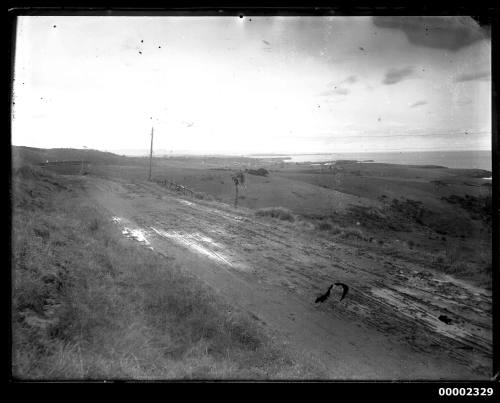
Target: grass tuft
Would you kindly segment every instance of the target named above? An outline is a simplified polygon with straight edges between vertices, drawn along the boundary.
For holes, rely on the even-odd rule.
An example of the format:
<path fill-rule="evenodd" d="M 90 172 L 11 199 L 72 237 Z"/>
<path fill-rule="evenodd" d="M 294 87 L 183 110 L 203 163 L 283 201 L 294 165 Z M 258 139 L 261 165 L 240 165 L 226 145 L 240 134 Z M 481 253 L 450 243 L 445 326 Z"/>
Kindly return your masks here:
<path fill-rule="evenodd" d="M 270 217 L 275 218 L 286 221 L 293 222 L 295 221 L 295 216 L 291 212 L 291 211 L 285 208 L 281 207 L 266 207 L 268 208 L 263 208 L 256 210 L 255 215 L 261 217 Z"/>

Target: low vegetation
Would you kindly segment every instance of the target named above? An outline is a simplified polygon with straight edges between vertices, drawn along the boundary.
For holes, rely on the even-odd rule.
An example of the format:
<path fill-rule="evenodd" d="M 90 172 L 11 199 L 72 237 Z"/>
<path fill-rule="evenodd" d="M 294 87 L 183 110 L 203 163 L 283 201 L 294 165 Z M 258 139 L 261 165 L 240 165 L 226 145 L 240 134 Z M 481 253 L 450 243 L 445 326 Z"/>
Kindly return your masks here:
<path fill-rule="evenodd" d="M 267 169 L 263 168 L 260 168 L 256 170 L 252 169 L 246 169 L 245 172 L 249 174 L 259 176 L 263 176 L 265 177 L 269 175 L 269 171 Z"/>
<path fill-rule="evenodd" d="M 492 216 L 492 199 L 491 194 L 487 196 L 477 197 L 465 194 L 465 196 L 452 195 L 448 197 L 441 198 L 451 204 L 457 204 L 463 209 L 470 213 L 473 219 L 478 219 L 483 220 L 486 224 L 491 224 Z"/>
<path fill-rule="evenodd" d="M 486 249 L 478 250 L 473 254 L 466 248 L 454 245 L 447 247 L 438 253 L 434 254 L 432 262 L 433 267 L 443 272 L 454 276 L 460 278 L 471 281 L 488 289 L 491 289 L 492 261 L 491 250 Z"/>
<path fill-rule="evenodd" d="M 324 220 L 318 220 L 315 228 L 320 231 L 325 232 L 332 236 L 336 239 L 351 240 L 364 241 L 370 241 L 366 236 L 361 229 L 351 226 L 344 227 L 328 219 Z"/>
<path fill-rule="evenodd" d="M 207 193 L 203 192 L 194 192 L 193 195 L 195 199 L 202 200 L 214 201 L 217 199 L 211 195 Z"/>
<path fill-rule="evenodd" d="M 398 258 L 440 271 L 470 282 L 487 289 L 491 289 L 491 250 L 487 238 L 463 236 L 463 227 L 468 221 L 452 222 L 450 217 L 437 217 L 423 207 L 421 202 L 405 199 L 401 201 L 390 201 L 387 207 L 383 209 L 359 206 L 352 206 L 343 214 L 333 212 L 329 215 L 313 214 L 296 216 L 296 225 L 302 230 L 308 230 L 336 242 L 341 242 L 377 253 Z M 434 217 L 434 222 L 428 221 L 429 217 Z M 471 201 L 471 197 L 463 199 Z"/>
<path fill-rule="evenodd" d="M 172 261 L 160 257 L 150 250 L 120 236 L 117 228 L 102 211 L 97 210 L 85 194 L 85 189 L 78 178 L 64 178 L 28 168 L 15 172 L 13 183 L 14 196 L 13 229 L 13 299 L 12 303 L 13 375 L 21 379 L 113 379 L 270 378 L 303 378 L 311 375 L 288 357 L 269 335 L 265 334 L 242 313 L 227 305 L 197 280 L 180 271 Z"/>
<path fill-rule="evenodd" d="M 266 207 L 268 208 L 263 208 L 256 210 L 255 215 L 261 217 L 270 217 L 286 221 L 293 222 L 295 221 L 295 217 L 290 210 L 282 207 Z"/>

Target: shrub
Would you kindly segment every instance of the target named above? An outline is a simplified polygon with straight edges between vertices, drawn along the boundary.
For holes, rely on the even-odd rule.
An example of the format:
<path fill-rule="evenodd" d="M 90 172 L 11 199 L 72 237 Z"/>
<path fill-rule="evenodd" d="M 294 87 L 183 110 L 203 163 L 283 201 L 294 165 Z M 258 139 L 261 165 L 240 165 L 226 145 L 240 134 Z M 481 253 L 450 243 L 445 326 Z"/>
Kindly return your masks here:
<path fill-rule="evenodd" d="M 90 221 L 90 222 L 88 227 L 90 232 L 96 232 L 99 228 L 100 224 L 98 219 L 94 218 Z"/>
<path fill-rule="evenodd" d="M 295 222 L 296 227 L 302 230 L 315 230 L 316 228 L 316 227 L 310 220 L 306 220 L 302 219 L 299 217 Z"/>
<path fill-rule="evenodd" d="M 492 203 L 492 199 L 491 194 L 487 196 L 481 196 L 477 197 L 468 195 L 466 194 L 464 197 L 456 195 L 452 195 L 448 197 L 442 197 L 441 199 L 448 202 L 448 203 L 460 205 L 461 208 L 469 212 L 473 219 L 482 220 L 488 224 L 491 224 L 492 213 L 491 211 Z"/>
<path fill-rule="evenodd" d="M 275 218 L 286 221 L 294 222 L 295 218 L 291 211 L 285 208 L 281 207 L 267 207 L 269 208 L 264 208 L 258 209 L 255 213 L 257 216 L 264 217 L 268 216 L 269 217 Z"/>
<path fill-rule="evenodd" d="M 267 176 L 269 173 L 269 171 L 263 168 L 260 168 L 256 170 L 251 169 L 247 169 L 246 171 L 248 174 L 260 176 Z"/>
<path fill-rule="evenodd" d="M 332 225 L 328 222 L 320 222 L 318 226 L 318 229 L 323 231 L 327 231 L 332 229 Z"/>
<path fill-rule="evenodd" d="M 342 230 L 341 234 L 341 238 L 346 239 L 365 240 L 365 238 L 361 230 L 360 230 L 356 228 L 347 228 Z"/>
<path fill-rule="evenodd" d="M 212 195 L 202 192 L 194 192 L 194 194 L 193 194 L 195 199 L 202 200 L 214 201 L 215 199 Z"/>

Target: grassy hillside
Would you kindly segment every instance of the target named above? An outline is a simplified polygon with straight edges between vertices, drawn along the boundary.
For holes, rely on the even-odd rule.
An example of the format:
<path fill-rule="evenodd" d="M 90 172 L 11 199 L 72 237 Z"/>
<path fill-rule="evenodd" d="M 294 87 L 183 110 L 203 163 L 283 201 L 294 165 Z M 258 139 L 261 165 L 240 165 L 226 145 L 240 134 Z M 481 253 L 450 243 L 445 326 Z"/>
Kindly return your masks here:
<path fill-rule="evenodd" d="M 12 315 L 13 347 L 13 372 L 15 377 L 23 379 L 90 379 L 253 378 L 300 378 L 316 376 L 290 359 L 269 335 L 265 334 L 242 313 L 227 305 L 195 279 L 187 276 L 176 267 L 175 261 L 167 260 L 121 236 L 103 211 L 99 211 L 87 200 L 85 188 L 78 177 L 62 177 L 37 169 L 25 167 L 15 171 L 13 182 L 13 294 Z"/>
<path fill-rule="evenodd" d="M 128 158 L 111 153 L 88 149 L 55 148 L 53 149 L 43 149 L 30 147 L 16 146 L 12 146 L 12 158 L 14 167 L 25 165 L 29 165 L 43 163 L 47 161 L 66 161 L 70 160 L 74 161 L 85 160 L 95 164 L 110 164 L 122 162 Z M 131 158 L 128 160 L 132 161 L 141 160 L 138 158 Z"/>

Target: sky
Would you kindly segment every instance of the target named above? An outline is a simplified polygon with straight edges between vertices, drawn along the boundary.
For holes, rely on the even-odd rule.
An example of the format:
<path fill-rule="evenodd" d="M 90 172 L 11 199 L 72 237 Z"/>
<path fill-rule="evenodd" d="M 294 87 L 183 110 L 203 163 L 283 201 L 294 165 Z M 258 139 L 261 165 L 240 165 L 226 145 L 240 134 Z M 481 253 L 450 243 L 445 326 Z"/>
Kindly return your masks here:
<path fill-rule="evenodd" d="M 167 152 L 211 154 L 372 152 L 387 151 L 491 150 L 491 40 L 488 30 L 481 27 L 470 17 L 221 17 L 141 17 L 23 16 L 18 18 L 15 63 L 11 144 L 44 148 L 66 147 L 105 150 L 148 150 L 153 127 L 155 149 Z"/>

